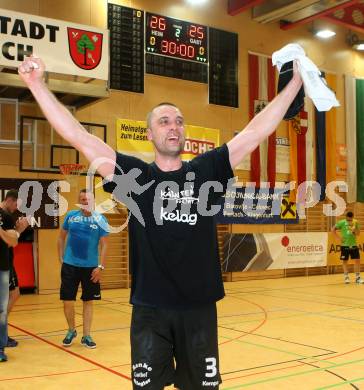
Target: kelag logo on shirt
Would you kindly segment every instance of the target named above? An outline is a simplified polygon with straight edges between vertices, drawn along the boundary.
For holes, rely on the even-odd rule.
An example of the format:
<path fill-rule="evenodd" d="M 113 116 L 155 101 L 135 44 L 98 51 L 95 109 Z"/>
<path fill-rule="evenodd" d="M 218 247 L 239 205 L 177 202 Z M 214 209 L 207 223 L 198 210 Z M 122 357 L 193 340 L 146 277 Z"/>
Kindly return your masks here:
<path fill-rule="evenodd" d="M 167 187 L 167 189 L 161 191 L 160 196 L 161 201 L 173 201 L 177 204 L 184 205 L 190 205 L 199 202 L 199 198 L 193 197 L 194 193 L 193 187 L 193 183 L 190 183 L 190 189 L 185 190 L 181 191 L 174 191 Z M 162 204 L 160 212 L 160 219 L 166 221 L 174 221 L 180 223 L 187 223 L 190 225 L 195 225 L 197 221 L 197 213 L 192 213 L 184 212 L 178 209 L 173 212 L 171 210 L 169 213 L 167 209 L 166 212 Z M 176 206 L 173 207 L 176 208 Z"/>
<path fill-rule="evenodd" d="M 181 213 L 178 209 L 174 212 L 167 212 L 162 209 L 164 208 L 161 208 L 160 218 L 161 220 L 170 221 L 174 221 L 183 223 L 187 223 L 190 225 L 195 225 L 197 221 L 197 214 L 187 214 Z"/>

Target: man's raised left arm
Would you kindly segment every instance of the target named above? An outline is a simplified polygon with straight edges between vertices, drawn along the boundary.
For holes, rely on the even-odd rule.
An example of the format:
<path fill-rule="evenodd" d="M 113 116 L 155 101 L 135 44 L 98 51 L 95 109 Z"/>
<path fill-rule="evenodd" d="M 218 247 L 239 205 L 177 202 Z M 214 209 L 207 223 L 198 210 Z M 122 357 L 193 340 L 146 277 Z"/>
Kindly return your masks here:
<path fill-rule="evenodd" d="M 258 114 L 254 117 L 242 131 L 231 140 L 227 144 L 229 151 L 229 157 L 231 166 L 233 169 L 240 164 L 244 157 L 254 151 L 259 144 L 261 143 L 275 131 L 300 89 L 302 85 L 302 80 L 297 68 L 297 64 L 294 62 L 294 70 L 292 79 L 282 91 Z"/>

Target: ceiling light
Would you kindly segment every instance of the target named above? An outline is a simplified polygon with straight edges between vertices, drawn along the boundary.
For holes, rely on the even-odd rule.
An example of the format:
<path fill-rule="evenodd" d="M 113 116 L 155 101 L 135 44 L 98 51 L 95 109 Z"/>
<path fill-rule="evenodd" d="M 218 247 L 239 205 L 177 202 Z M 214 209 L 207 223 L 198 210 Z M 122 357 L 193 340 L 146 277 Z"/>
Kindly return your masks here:
<path fill-rule="evenodd" d="M 197 5 L 205 3 L 207 0 L 188 0 L 186 1 L 193 5 Z"/>
<path fill-rule="evenodd" d="M 359 38 L 359 36 L 358 35 L 351 32 L 349 32 L 346 37 L 346 41 L 348 44 L 348 45 L 352 47 L 352 49 L 360 51 L 364 51 L 364 40 Z"/>
<path fill-rule="evenodd" d="M 320 30 L 315 33 L 315 34 L 317 37 L 327 39 L 332 37 L 336 35 L 336 32 L 335 32 L 331 30 L 326 29 L 324 30 Z"/>
<path fill-rule="evenodd" d="M 362 43 L 364 42 L 353 45 L 353 48 L 359 51 L 364 51 L 364 43 Z"/>

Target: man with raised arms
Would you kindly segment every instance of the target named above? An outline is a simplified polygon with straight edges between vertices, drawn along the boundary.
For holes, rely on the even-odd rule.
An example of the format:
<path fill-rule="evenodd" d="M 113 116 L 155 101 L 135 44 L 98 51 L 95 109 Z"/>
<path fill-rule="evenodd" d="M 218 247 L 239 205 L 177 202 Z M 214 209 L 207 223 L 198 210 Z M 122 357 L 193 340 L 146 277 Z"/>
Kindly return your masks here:
<path fill-rule="evenodd" d="M 133 169 L 139 169 L 138 184 L 147 188 L 143 193 L 129 193 L 140 210 L 143 218 L 140 222 L 132 213 L 129 223 L 130 257 L 132 275 L 131 302 L 133 306 L 131 325 L 132 372 L 133 389 L 159 390 L 172 383 L 181 390 L 218 389 L 221 380 L 219 371 L 216 302 L 224 297 L 224 291 L 219 260 L 215 221 L 210 211 L 219 196 L 225 191 L 228 180 L 233 177 L 233 169 L 277 128 L 285 113 L 301 87 L 302 82 L 295 66 L 293 78 L 274 100 L 252 120 L 242 131 L 226 144 L 202 154 L 188 162 L 182 162 L 181 155 L 185 144 L 184 118 L 180 109 L 171 103 L 161 103 L 154 107 L 147 116 L 147 138 L 154 144 L 155 160 L 150 165 L 137 158 L 118 153 L 98 138 L 90 134 L 55 97 L 49 90 L 43 78 L 45 67 L 41 59 L 32 57 L 27 59 L 19 66 L 19 74 L 34 96 L 52 127 L 67 141 L 85 156 L 90 163 L 99 158 L 104 158 L 98 166 L 98 172 L 108 180 L 104 187 L 118 199 L 118 176 L 127 174 Z"/>

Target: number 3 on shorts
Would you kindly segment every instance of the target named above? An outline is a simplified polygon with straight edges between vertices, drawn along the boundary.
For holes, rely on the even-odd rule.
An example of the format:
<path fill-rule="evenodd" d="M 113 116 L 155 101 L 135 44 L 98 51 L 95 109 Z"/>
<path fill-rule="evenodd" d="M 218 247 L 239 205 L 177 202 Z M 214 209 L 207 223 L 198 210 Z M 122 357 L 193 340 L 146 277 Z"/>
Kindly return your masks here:
<path fill-rule="evenodd" d="M 207 365 L 206 366 L 206 372 L 205 376 L 209 378 L 214 377 L 215 377 L 217 373 L 216 362 L 216 358 L 212 357 L 210 358 L 206 358 L 205 360 Z"/>

